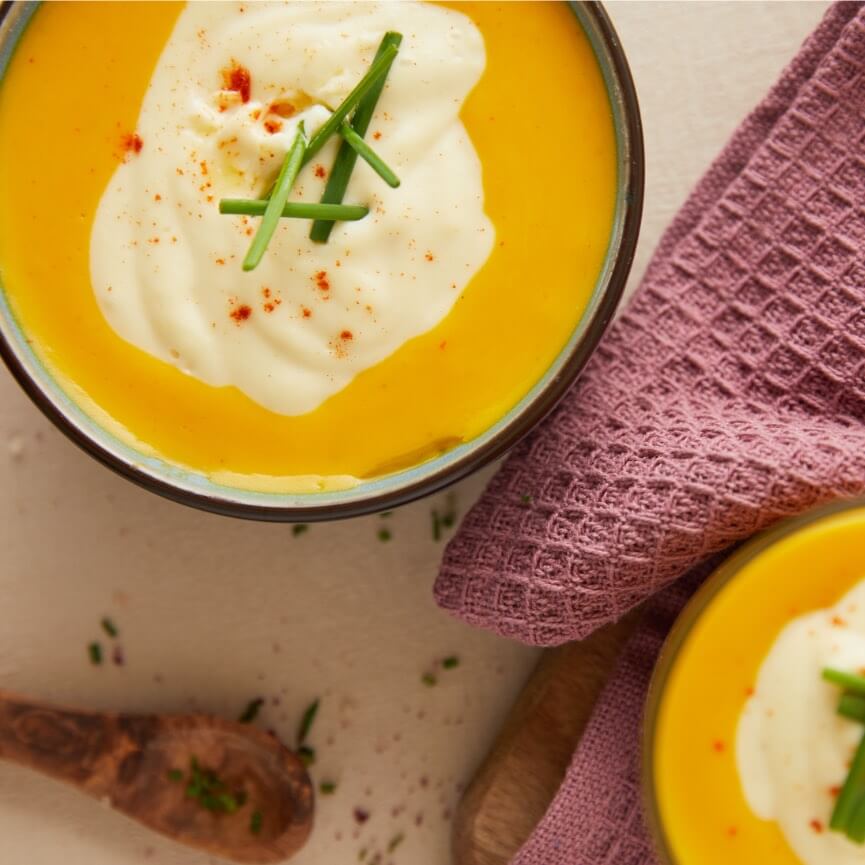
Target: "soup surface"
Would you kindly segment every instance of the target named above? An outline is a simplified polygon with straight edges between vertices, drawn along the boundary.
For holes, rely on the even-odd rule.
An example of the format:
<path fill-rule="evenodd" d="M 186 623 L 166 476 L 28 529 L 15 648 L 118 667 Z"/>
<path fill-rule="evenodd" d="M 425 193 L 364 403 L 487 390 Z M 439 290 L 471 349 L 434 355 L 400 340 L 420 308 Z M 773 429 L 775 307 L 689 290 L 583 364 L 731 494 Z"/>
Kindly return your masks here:
<path fill-rule="evenodd" d="M 852 656 L 862 656 L 861 622 L 855 595 L 847 594 L 865 578 L 865 510 L 858 509 L 823 518 L 773 544 L 750 561 L 711 599 L 687 635 L 670 670 L 657 719 L 654 742 L 654 786 L 664 832 L 677 865 L 798 865 L 802 862 L 865 862 L 865 849 L 827 827 L 851 755 L 862 732 L 862 726 L 836 715 L 837 689 L 819 679 L 823 664 L 846 666 Z M 804 860 L 794 853 L 784 834 L 803 852 Z M 781 673 L 789 679 L 789 687 L 779 689 Z M 762 820 L 754 810 L 773 816 Z"/>
<path fill-rule="evenodd" d="M 460 113 L 483 172 L 484 211 L 495 230 L 495 247 L 443 320 L 361 373 L 311 411 L 290 416 L 269 410 L 233 386 L 211 386 L 123 340 L 105 320 L 91 285 L 88 252 L 94 218 L 103 192 L 127 153 L 149 81 L 182 7 L 173 3 L 44 3 L 27 26 L 0 89 L 0 272 L 12 309 L 40 356 L 72 396 L 120 437 L 142 450 L 235 485 L 302 490 L 312 477 L 343 485 L 410 466 L 473 438 L 491 426 L 531 389 L 561 350 L 584 313 L 604 259 L 613 218 L 616 176 L 614 131 L 604 83 L 588 41 L 565 3 L 466 3 L 446 4 L 470 17 L 484 39 L 487 65 Z"/>

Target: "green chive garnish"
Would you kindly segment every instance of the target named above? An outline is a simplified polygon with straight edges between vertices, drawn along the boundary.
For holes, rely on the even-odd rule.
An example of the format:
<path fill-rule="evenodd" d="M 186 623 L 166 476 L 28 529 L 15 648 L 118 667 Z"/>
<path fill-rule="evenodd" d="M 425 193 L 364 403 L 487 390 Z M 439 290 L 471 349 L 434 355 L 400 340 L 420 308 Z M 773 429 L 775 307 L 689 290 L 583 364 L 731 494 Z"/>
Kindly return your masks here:
<path fill-rule="evenodd" d="M 299 726 L 297 736 L 297 741 L 298 745 L 303 745 L 308 737 L 319 708 L 320 700 L 317 699 L 307 707 L 302 716 Z"/>
<path fill-rule="evenodd" d="M 421 680 L 423 684 L 429 687 L 436 686 L 438 681 L 436 676 L 432 673 L 429 672 L 422 675 Z"/>
<path fill-rule="evenodd" d="M 177 783 L 183 780 L 183 772 L 179 769 L 172 769 L 167 772 L 167 776 L 170 781 Z"/>
<path fill-rule="evenodd" d="M 849 719 L 865 723 L 865 695 L 845 693 L 840 698 L 837 709 L 837 713 L 842 716 Z"/>
<path fill-rule="evenodd" d="M 307 745 L 302 745 L 297 750 L 297 754 L 304 766 L 309 767 L 313 765 L 315 761 L 316 755 L 315 749 Z"/>
<path fill-rule="evenodd" d="M 259 264 L 277 226 L 289 194 L 299 172 L 307 147 L 302 121 L 293 142 L 286 156 L 271 197 L 267 202 L 262 219 L 242 265 L 244 271 L 251 271 Z"/>
<path fill-rule="evenodd" d="M 523 506 L 529 506 L 533 500 L 531 495 L 527 494 L 522 494 L 520 497 L 520 501 Z"/>
<path fill-rule="evenodd" d="M 262 829 L 263 817 L 261 811 L 255 810 L 252 814 L 250 820 L 250 832 L 254 835 L 259 835 Z"/>
<path fill-rule="evenodd" d="M 433 509 L 431 516 L 432 516 L 432 535 L 434 540 L 437 541 L 441 539 L 441 528 L 442 526 L 441 519 L 437 510 Z"/>
<path fill-rule="evenodd" d="M 309 527 L 307 524 L 295 524 L 292 528 L 292 534 L 296 537 L 303 534 L 308 531 Z"/>
<path fill-rule="evenodd" d="M 865 737 L 864 735 L 857 749 L 849 772 L 834 807 L 830 821 L 830 829 L 847 833 L 852 818 L 861 801 L 865 800 Z"/>
<path fill-rule="evenodd" d="M 377 535 L 378 539 L 382 542 L 386 542 L 392 539 L 392 534 L 390 530 L 386 528 L 383 528 L 378 531 Z"/>
<path fill-rule="evenodd" d="M 334 782 L 326 781 L 322 781 L 319 786 L 319 790 L 322 795 L 330 795 L 334 794 L 336 789 L 336 785 Z"/>
<path fill-rule="evenodd" d="M 239 723 L 250 723 L 256 719 L 260 709 L 264 702 L 263 698 L 255 698 L 249 702 L 241 714 L 238 719 Z"/>
<path fill-rule="evenodd" d="M 390 840 L 387 847 L 387 853 L 393 853 L 397 849 L 404 839 L 404 833 L 399 833 Z"/>
<path fill-rule="evenodd" d="M 355 221 L 364 218 L 369 212 L 369 208 L 359 205 L 328 204 L 296 202 L 288 202 L 284 205 L 281 217 L 308 219 L 330 219 L 342 221 Z M 220 214 L 259 216 L 265 214 L 270 199 L 220 199 L 219 210 Z"/>
<path fill-rule="evenodd" d="M 865 677 L 854 673 L 850 673 L 832 668 L 823 668 L 822 675 L 823 680 L 841 687 L 854 693 L 865 694 Z"/>
<path fill-rule="evenodd" d="M 460 662 L 458 656 L 450 656 L 443 659 L 442 663 L 442 667 L 447 670 L 452 669 L 458 667 Z"/>
<path fill-rule="evenodd" d="M 88 645 L 88 652 L 91 663 L 95 665 L 101 665 L 103 660 L 103 656 L 101 644 L 97 642 L 93 642 Z"/>
<path fill-rule="evenodd" d="M 394 172 L 374 150 L 354 130 L 346 121 L 340 126 L 340 133 L 345 141 L 391 188 L 398 188 L 401 182 Z"/>
<path fill-rule="evenodd" d="M 109 637 L 113 638 L 117 637 L 119 632 L 116 626 L 110 618 L 104 617 L 101 621 L 102 628 Z"/>
<path fill-rule="evenodd" d="M 372 66 L 388 57 L 384 73 L 376 80 L 375 84 L 358 103 L 351 121 L 352 128 L 361 139 L 366 134 L 385 84 L 386 76 L 402 40 L 402 34 L 394 32 L 386 32 L 379 46 Z M 346 192 L 350 178 L 357 160 L 357 154 L 348 142 L 343 141 L 337 154 L 321 199 L 322 203 L 337 204 L 341 203 Z M 310 239 L 316 242 L 325 243 L 329 237 L 335 222 L 321 219 L 315 221 L 310 232 Z"/>
<path fill-rule="evenodd" d="M 367 72 L 361 80 L 318 130 L 309 142 L 302 164 L 307 164 L 322 148 L 333 134 L 338 131 L 342 123 L 366 95 L 377 89 L 380 95 L 379 81 L 382 85 L 397 52 L 399 42 L 388 41 L 386 45 L 383 39 L 382 45 Z"/>

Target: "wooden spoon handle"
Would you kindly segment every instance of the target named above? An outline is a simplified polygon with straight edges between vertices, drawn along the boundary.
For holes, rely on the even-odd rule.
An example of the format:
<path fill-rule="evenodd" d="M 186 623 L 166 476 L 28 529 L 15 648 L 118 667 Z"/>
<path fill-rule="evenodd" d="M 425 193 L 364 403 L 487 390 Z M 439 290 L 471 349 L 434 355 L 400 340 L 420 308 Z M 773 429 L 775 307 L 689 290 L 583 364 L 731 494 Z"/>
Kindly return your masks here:
<path fill-rule="evenodd" d="M 491 750 L 464 794 L 455 818 L 453 834 L 454 862 L 458 865 L 506 865 L 522 846 L 546 811 L 561 783 L 598 696 L 626 639 L 633 630 L 635 618 L 633 614 L 616 624 L 603 628 L 585 640 L 546 651 L 524 687 Z"/>
<path fill-rule="evenodd" d="M 80 787 L 94 795 L 100 795 L 108 791 L 115 772 L 109 770 L 109 763 L 116 769 L 116 758 L 109 760 L 109 755 L 116 754 L 118 741 L 127 731 L 120 728 L 126 726 L 116 715 L 81 711 L 59 708 L 0 691 L 0 757 Z"/>

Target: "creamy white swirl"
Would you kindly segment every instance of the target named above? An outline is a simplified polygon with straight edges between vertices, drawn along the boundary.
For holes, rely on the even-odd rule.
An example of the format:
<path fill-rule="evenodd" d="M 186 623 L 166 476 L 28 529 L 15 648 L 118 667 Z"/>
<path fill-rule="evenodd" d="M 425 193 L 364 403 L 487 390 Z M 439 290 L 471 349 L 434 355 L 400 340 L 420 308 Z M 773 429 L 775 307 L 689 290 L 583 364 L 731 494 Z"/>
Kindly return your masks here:
<path fill-rule="evenodd" d="M 794 852 L 807 865 L 864 865 L 865 847 L 853 843 L 839 833 L 827 830 L 835 795 L 847 775 L 850 760 L 863 734 L 863 725 L 837 716 L 839 689 L 823 681 L 820 674 L 826 666 L 853 671 L 865 668 L 865 580 L 861 581 L 834 607 L 804 615 L 791 621 L 777 637 L 760 668 L 753 696 L 747 702 L 739 722 L 736 747 L 737 765 L 745 797 L 752 811 L 763 820 L 775 820 Z"/>
<path fill-rule="evenodd" d="M 355 377 L 443 319 L 494 247 L 494 227 L 485 215 L 481 165 L 458 112 L 486 66 L 483 39 L 471 20 L 458 12 L 422 3 L 200 3 L 190 3 L 180 15 L 146 92 L 136 130 L 142 145 L 117 168 L 101 199 L 91 234 L 91 275 L 98 303 L 116 333 L 140 348 L 213 386 L 233 385 L 266 408 L 288 415 L 310 412 Z M 344 200 L 369 206 L 372 212 L 359 222 L 337 224 L 327 245 L 310 242 L 308 220 L 282 219 L 260 267 L 244 274 L 240 265 L 259 219 L 219 215 L 220 197 L 258 198 L 277 172 L 301 119 L 312 134 L 366 72 L 384 32 L 396 29 L 405 36 L 366 138 L 399 175 L 402 186 L 393 190 L 359 160 Z M 318 202 L 337 147 L 334 140 L 303 170 L 290 200 Z"/>

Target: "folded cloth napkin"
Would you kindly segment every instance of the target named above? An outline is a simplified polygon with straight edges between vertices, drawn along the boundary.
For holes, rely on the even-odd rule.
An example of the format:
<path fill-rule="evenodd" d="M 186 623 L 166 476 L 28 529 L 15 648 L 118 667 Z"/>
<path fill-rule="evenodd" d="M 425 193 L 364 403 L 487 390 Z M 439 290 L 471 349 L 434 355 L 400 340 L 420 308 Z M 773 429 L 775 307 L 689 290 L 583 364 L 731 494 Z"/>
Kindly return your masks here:
<path fill-rule="evenodd" d="M 687 574 L 650 603 L 648 614 L 598 705 L 559 794 L 547 815 L 515 860 L 516 865 L 634 865 L 652 861 L 638 806 L 639 721 L 647 680 L 662 638 L 680 606 L 712 566 L 711 555 L 782 517 L 827 500 L 865 492 L 865 8 L 861 2 L 835 4 L 769 94 L 738 130 L 667 231 L 632 302 L 611 329 L 577 385 L 545 424 L 514 451 L 448 546 L 436 588 L 438 604 L 469 622 L 535 645 L 550 645 L 580 638 Z"/>

